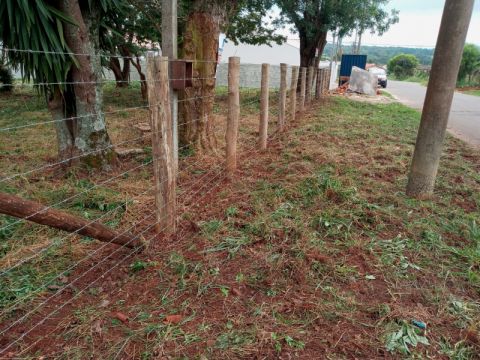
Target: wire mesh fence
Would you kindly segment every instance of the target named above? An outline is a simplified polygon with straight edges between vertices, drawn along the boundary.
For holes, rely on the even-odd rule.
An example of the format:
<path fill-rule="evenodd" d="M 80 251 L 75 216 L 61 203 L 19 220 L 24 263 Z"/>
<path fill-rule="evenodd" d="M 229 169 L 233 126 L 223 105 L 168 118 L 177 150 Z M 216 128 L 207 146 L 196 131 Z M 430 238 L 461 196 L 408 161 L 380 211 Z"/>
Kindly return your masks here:
<path fill-rule="evenodd" d="M 325 93 L 327 87 L 317 85 L 329 77 L 327 72 L 290 67 L 285 64 L 268 73 L 269 86 L 262 88 L 262 65 L 255 70 L 250 65 L 234 73 L 230 68 L 227 83 L 217 82 L 218 73 L 206 77 L 193 70 L 192 78 L 179 78 L 166 74 L 168 80 L 150 77 L 145 80 L 129 80 L 128 87 L 104 78 L 82 82 L 16 84 L 13 93 L 0 97 L 0 192 L 2 199 L 0 224 L 0 356 L 25 356 L 61 327 L 63 314 L 72 309 L 79 298 L 131 261 L 146 247 L 147 254 L 156 243 L 173 244 L 188 224 L 184 214 L 202 204 L 222 185 L 232 180 L 232 174 L 226 171 L 224 149 L 234 146 L 238 165 L 234 168 L 241 173 L 241 159 L 261 155 L 263 150 L 260 144 L 261 120 L 266 121 L 268 144 L 285 135 L 285 129 L 294 125 L 296 117 L 315 97 Z M 141 87 L 170 84 L 175 80 L 191 81 L 193 88 L 178 99 L 180 118 L 178 128 L 180 135 L 187 128 L 213 138 L 214 151 L 200 152 L 201 147 L 181 142 L 178 148 L 178 169 L 174 169 L 175 193 L 173 200 L 159 203 L 156 197 L 170 179 L 159 176 L 158 167 L 172 155 L 173 143 L 166 144 L 168 152 L 154 151 L 159 142 L 171 141 L 164 136 L 173 130 L 173 122 L 169 121 L 166 128 L 157 128 L 153 119 L 156 108 L 161 114 L 172 106 L 169 96 L 156 98 L 150 92 L 146 100 Z M 51 104 L 55 89 L 59 88 L 80 92 L 91 86 L 98 96 L 93 111 L 82 109 L 80 100 L 75 111 L 68 108 L 68 99 L 63 96 L 63 116 L 55 116 Z M 82 124 L 88 120 L 92 125 L 89 135 L 95 137 L 102 131 L 107 131 L 108 141 L 82 146 Z M 66 127 L 74 137 L 73 151 L 67 156 L 61 152 L 63 138 L 61 127 Z M 95 155 L 111 153 L 111 160 L 103 170 L 97 170 Z M 166 215 L 165 208 L 176 206 L 173 225 L 159 226 Z M 227 136 L 234 112 L 239 116 L 235 137 Z M 199 61 L 204 64 L 209 63 L 216 69 L 215 62 Z M 84 54 L 64 54 L 76 56 L 91 56 Z"/>

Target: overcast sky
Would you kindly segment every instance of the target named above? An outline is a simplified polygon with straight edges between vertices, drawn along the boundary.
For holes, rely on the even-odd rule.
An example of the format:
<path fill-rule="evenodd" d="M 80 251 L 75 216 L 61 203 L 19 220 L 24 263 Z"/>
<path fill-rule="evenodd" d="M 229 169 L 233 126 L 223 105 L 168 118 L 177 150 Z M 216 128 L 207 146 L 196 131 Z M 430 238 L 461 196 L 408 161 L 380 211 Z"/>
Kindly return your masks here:
<path fill-rule="evenodd" d="M 365 36 L 365 43 L 380 44 L 434 46 L 436 42 L 445 0 L 391 0 L 390 7 L 400 11 L 400 19 L 399 23 L 392 26 L 390 30 L 381 37 L 369 34 Z M 475 43 L 480 45 L 480 1 L 477 0 L 475 5 L 474 14 L 472 18 L 468 35 L 467 42 Z"/>
<path fill-rule="evenodd" d="M 367 45 L 379 45 L 427 47 L 434 47 L 436 42 L 445 0 L 391 0 L 389 6 L 390 10 L 394 8 L 400 11 L 399 22 L 391 27 L 389 31 L 382 36 L 365 34 L 363 38 L 363 43 Z M 474 13 L 472 18 L 468 35 L 467 42 L 474 43 L 480 46 L 480 0 L 476 0 L 475 5 Z M 290 37 L 295 37 L 295 35 L 287 35 Z M 348 41 L 354 39 L 345 39 Z"/>

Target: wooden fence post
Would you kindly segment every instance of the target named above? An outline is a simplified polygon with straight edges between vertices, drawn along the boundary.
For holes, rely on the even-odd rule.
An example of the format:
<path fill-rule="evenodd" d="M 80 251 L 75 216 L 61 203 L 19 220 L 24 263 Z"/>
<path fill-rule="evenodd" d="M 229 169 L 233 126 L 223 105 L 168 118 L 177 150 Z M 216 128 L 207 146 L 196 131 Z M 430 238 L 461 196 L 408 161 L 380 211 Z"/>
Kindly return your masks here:
<path fill-rule="evenodd" d="M 327 94 L 329 90 L 330 78 L 330 73 L 328 69 L 324 69 L 324 94 Z"/>
<path fill-rule="evenodd" d="M 269 64 L 266 63 L 262 64 L 261 81 L 261 88 L 260 111 L 259 139 L 259 146 L 261 150 L 266 150 L 267 148 L 268 129 L 269 113 Z"/>
<path fill-rule="evenodd" d="M 306 82 L 306 69 L 307 68 L 303 67 L 300 69 L 301 73 L 301 81 L 300 100 L 300 112 L 303 112 L 305 109 L 305 102 Z"/>
<path fill-rule="evenodd" d="M 287 88 L 287 64 L 281 62 L 280 67 L 280 80 L 279 99 L 279 103 L 278 126 L 278 131 L 283 131 L 285 123 L 286 104 Z"/>
<path fill-rule="evenodd" d="M 307 84 L 306 95 L 306 101 L 308 105 L 311 103 L 312 97 L 312 91 L 313 75 L 314 67 L 310 66 L 309 68 L 308 66 Z"/>
<path fill-rule="evenodd" d="M 319 98 L 321 98 L 323 94 L 323 82 L 324 84 L 323 70 L 321 67 L 319 70 L 319 81 L 318 79 L 317 83 L 319 94 Z"/>
<path fill-rule="evenodd" d="M 299 71 L 299 67 L 297 66 L 292 66 L 292 76 L 291 80 L 290 97 L 291 122 L 296 120 L 296 111 L 297 93 L 298 77 Z"/>
<path fill-rule="evenodd" d="M 168 57 L 162 57 L 149 54 L 147 58 L 147 85 L 148 97 L 151 120 L 152 142 L 152 150 L 154 173 L 154 182 L 156 213 L 156 222 L 155 226 L 157 233 L 164 232 L 168 234 L 175 233 L 176 227 L 176 184 L 174 151 L 172 121 L 170 101 L 169 82 L 169 74 L 168 70 L 169 66 Z"/>
<path fill-rule="evenodd" d="M 228 65 L 228 107 L 227 126 L 225 140 L 226 138 L 226 166 L 227 176 L 232 178 L 237 168 L 237 146 L 238 130 L 240 111 L 239 79 L 240 71 L 240 57 L 230 57 Z"/>
<path fill-rule="evenodd" d="M 321 98 L 321 77 L 322 73 L 320 68 L 317 68 L 316 71 L 317 74 L 315 84 L 315 97 L 317 100 Z"/>

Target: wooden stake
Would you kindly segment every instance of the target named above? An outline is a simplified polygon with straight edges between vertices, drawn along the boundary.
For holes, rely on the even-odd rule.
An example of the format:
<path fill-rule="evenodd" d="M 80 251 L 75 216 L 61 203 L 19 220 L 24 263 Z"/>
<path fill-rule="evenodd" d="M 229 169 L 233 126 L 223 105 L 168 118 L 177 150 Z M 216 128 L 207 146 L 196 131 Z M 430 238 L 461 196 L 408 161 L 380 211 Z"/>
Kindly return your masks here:
<path fill-rule="evenodd" d="M 297 91 L 298 79 L 299 67 L 297 66 L 292 66 L 292 75 L 290 93 L 290 101 L 291 117 L 291 121 L 295 121 L 296 119 L 296 113 Z"/>
<path fill-rule="evenodd" d="M 237 144 L 238 130 L 240 111 L 239 81 L 240 65 L 240 57 L 230 57 L 228 67 L 228 110 L 226 136 L 226 165 L 227 175 L 232 178 L 237 168 L 237 160 L 236 156 L 237 152 Z"/>
<path fill-rule="evenodd" d="M 315 84 L 315 97 L 317 100 L 321 98 L 321 90 L 322 92 L 321 86 L 321 82 L 322 72 L 320 68 L 317 68 L 316 71 L 317 74 Z"/>
<path fill-rule="evenodd" d="M 89 220 L 82 219 L 65 212 L 49 208 L 37 202 L 26 200 L 16 196 L 8 194 L 0 193 L 0 213 L 48 226 L 72 233 L 76 232 L 80 235 L 87 236 L 105 242 L 109 242 L 131 248 L 143 248 L 144 244 L 139 238 L 129 233 L 118 233 L 107 227 L 99 223 L 93 223 Z"/>
<path fill-rule="evenodd" d="M 308 70 L 307 88 L 306 91 L 306 100 L 307 104 L 310 104 L 312 99 L 312 87 L 313 83 L 314 67 L 309 67 Z"/>
<path fill-rule="evenodd" d="M 305 103 L 306 83 L 306 68 L 303 67 L 300 69 L 301 73 L 301 81 L 300 100 L 300 112 L 304 112 L 305 108 Z"/>
<path fill-rule="evenodd" d="M 320 91 L 322 98 L 325 93 L 325 72 L 323 68 L 319 71 L 321 71 L 321 74 Z"/>
<path fill-rule="evenodd" d="M 260 114 L 259 139 L 259 145 L 261 150 L 266 150 L 267 146 L 268 131 L 269 111 L 269 64 L 262 64 L 261 91 Z"/>
<path fill-rule="evenodd" d="M 287 64 L 281 62 L 280 67 L 280 80 L 279 99 L 279 103 L 278 126 L 278 131 L 283 131 L 285 124 L 286 103 L 287 89 Z"/>
<path fill-rule="evenodd" d="M 328 69 L 324 69 L 323 71 L 324 83 L 323 93 L 325 96 L 328 92 L 329 88 L 329 74 Z"/>
<path fill-rule="evenodd" d="M 167 234 L 175 233 L 176 227 L 176 190 L 175 169 L 173 137 L 169 85 L 169 79 L 168 70 L 169 66 L 168 57 L 160 57 L 149 54 L 147 58 L 147 83 L 149 106 L 151 119 L 152 139 L 152 150 L 154 173 L 155 203 L 156 205 L 156 227 L 157 233 L 163 232 Z"/>

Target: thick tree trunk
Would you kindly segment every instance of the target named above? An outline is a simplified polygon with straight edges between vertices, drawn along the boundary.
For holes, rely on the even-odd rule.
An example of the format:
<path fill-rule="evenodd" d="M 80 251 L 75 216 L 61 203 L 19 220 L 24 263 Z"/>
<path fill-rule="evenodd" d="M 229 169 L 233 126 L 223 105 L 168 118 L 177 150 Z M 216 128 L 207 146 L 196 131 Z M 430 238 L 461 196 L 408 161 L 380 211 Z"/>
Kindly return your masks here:
<path fill-rule="evenodd" d="M 465 42 L 474 5 L 474 0 L 457 1 L 453 0 L 446 0 L 438 37 L 429 81 L 410 171 L 406 192 L 408 196 L 422 198 L 432 196 L 442 153 L 447 126 Z"/>
<path fill-rule="evenodd" d="M 117 160 L 106 129 L 106 125 L 102 109 L 101 69 L 100 58 L 97 54 L 98 42 L 98 24 L 95 15 L 83 17 L 78 0 L 62 0 L 60 10 L 66 13 L 74 20 L 77 25 L 65 24 L 65 39 L 72 52 L 76 54 L 78 65 L 73 65 L 68 75 L 68 81 L 73 83 L 62 95 L 56 91 L 52 94 L 49 105 L 54 121 L 61 117 L 60 108 L 63 107 L 63 117 L 72 117 L 71 121 L 56 121 L 59 147 L 59 157 L 63 160 L 75 157 L 69 164 L 81 162 L 89 167 L 107 169 Z M 62 99 L 62 104 L 58 103 Z"/>
<path fill-rule="evenodd" d="M 325 32 L 320 33 L 316 38 L 310 39 L 305 35 L 300 32 L 300 66 L 303 67 L 316 66 L 315 61 L 317 49 L 318 49 L 318 58 L 320 59 L 323 53 L 326 43 L 327 33 Z"/>
<path fill-rule="evenodd" d="M 220 32 L 220 21 L 212 13 L 202 12 L 193 12 L 188 18 L 183 43 L 182 54 L 184 59 L 193 60 L 193 86 L 179 93 L 180 106 L 179 133 L 180 146 L 190 145 L 197 151 L 213 150 L 216 146 L 216 140 L 213 131 L 214 126 L 212 117 L 215 91 L 215 80 L 218 45 L 218 40 Z"/>

